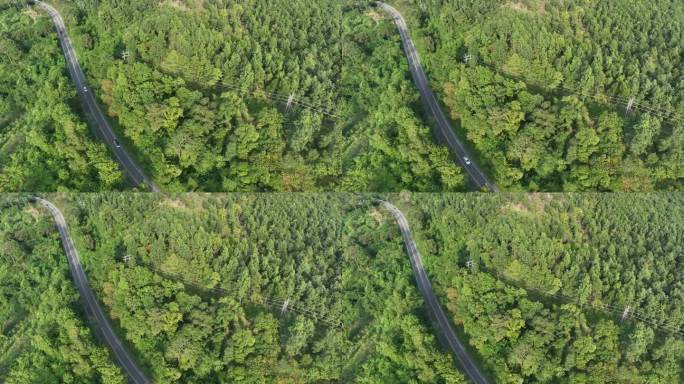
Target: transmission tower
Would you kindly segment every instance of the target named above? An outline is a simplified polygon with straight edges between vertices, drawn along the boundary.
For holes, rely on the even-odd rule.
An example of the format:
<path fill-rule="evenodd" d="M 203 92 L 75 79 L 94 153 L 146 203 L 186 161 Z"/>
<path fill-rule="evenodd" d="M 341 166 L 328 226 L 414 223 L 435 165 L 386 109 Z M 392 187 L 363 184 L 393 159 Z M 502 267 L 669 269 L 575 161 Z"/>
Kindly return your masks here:
<path fill-rule="evenodd" d="M 290 110 L 290 109 L 292 105 L 295 100 L 295 94 L 293 93 L 288 96 L 286 104 L 286 110 Z"/>
<path fill-rule="evenodd" d="M 127 60 L 129 56 L 129 52 L 126 50 L 125 49 L 122 53 L 122 56 L 123 60 Z"/>
<path fill-rule="evenodd" d="M 624 310 L 621 317 L 621 321 L 623 321 L 627 319 L 631 310 L 631 306 L 628 305 Z"/>
<path fill-rule="evenodd" d="M 628 102 L 626 108 L 625 115 L 629 114 L 632 110 L 635 104 L 636 100 L 634 97 L 631 97 Z"/>
<path fill-rule="evenodd" d="M 290 298 L 289 300 L 289 296 L 283 303 L 281 310 L 281 316 L 286 312 L 289 304 Z"/>
<path fill-rule="evenodd" d="M 332 109 L 324 105 L 297 99 L 294 93 L 288 96 L 281 94 L 266 91 L 262 89 L 257 89 L 255 90 L 248 87 L 240 86 L 228 83 L 229 82 L 222 82 L 221 86 L 226 88 L 258 95 L 269 98 L 275 101 L 279 101 L 290 105 L 291 106 L 295 105 L 323 114 L 332 119 L 340 119 L 341 117 L 335 114 Z"/>
<path fill-rule="evenodd" d="M 470 54 L 466 54 L 464 57 L 464 61 L 467 65 L 473 58 L 471 54 Z"/>

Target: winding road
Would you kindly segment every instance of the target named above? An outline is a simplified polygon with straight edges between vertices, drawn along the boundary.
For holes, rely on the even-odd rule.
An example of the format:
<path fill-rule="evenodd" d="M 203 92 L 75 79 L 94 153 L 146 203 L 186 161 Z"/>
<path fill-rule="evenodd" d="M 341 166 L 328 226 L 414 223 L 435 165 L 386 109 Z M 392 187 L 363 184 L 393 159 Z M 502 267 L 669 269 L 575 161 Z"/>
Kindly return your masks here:
<path fill-rule="evenodd" d="M 443 337 L 447 342 L 452 352 L 458 360 L 462 369 L 472 382 L 479 384 L 488 384 L 486 377 L 482 374 L 473 360 L 468 354 L 462 344 L 458 339 L 444 311 L 440 305 L 433 291 L 431 283 L 423 267 L 422 259 L 415 243 L 412 238 L 408 222 L 402 212 L 392 204 L 386 201 L 380 201 L 381 205 L 392 214 L 400 229 L 411 263 L 418 287 L 424 298 L 430 310 L 430 317 L 435 321 L 441 332 Z"/>
<path fill-rule="evenodd" d="M 455 133 L 430 87 L 415 46 L 409 34 L 407 25 L 402 15 L 393 7 L 385 3 L 379 1 L 375 3 L 393 18 L 399 32 L 412 76 L 415 84 L 418 88 L 427 111 L 436 123 L 438 136 L 450 149 L 455 155 L 457 161 L 467 173 L 474 184 L 479 189 L 487 189 L 493 192 L 498 192 L 498 188 L 490 181 L 482 170 L 475 162 Z M 102 112 L 94 96 L 88 89 L 84 74 L 77 59 L 72 43 L 66 31 L 63 19 L 57 10 L 47 3 L 37 0 L 31 0 L 48 13 L 55 25 L 70 75 L 75 84 L 81 102 L 85 111 L 92 116 L 99 133 L 112 152 L 132 183 L 137 186 L 145 186 L 155 193 L 160 190 L 135 162 L 123 146 Z"/>
<path fill-rule="evenodd" d="M 113 153 L 130 180 L 134 185 L 148 188 L 154 192 L 159 192 L 158 188 L 151 179 L 147 177 L 125 149 L 121 146 L 118 138 L 105 118 L 92 93 L 88 89 L 84 74 L 79 64 L 61 16 L 55 8 L 41 1 L 32 0 L 49 14 L 56 28 L 70 75 L 76 86 L 80 100 L 86 112 L 93 116 L 100 135 Z M 458 163 L 464 168 L 477 188 L 498 192 L 497 188 L 474 162 L 462 143 L 456 136 L 430 87 L 414 44 L 409 35 L 407 25 L 401 14 L 394 8 L 382 2 L 376 4 L 393 18 L 401 37 L 413 79 L 420 92 L 424 105 L 439 127 L 438 134 L 456 155 Z M 32 200 L 47 208 L 51 213 L 59 231 L 71 273 L 85 304 L 86 312 L 95 320 L 97 329 L 114 353 L 117 362 L 126 372 L 131 382 L 138 384 L 146 384 L 150 382 L 136 365 L 133 358 L 124 348 L 112 328 L 89 285 L 77 252 L 69 235 L 68 228 L 62 213 L 49 201 L 37 197 Z M 476 384 L 489 384 L 486 379 L 458 339 L 445 313 L 434 294 L 431 283 L 423 267 L 422 260 L 411 234 L 408 222 L 400 210 L 388 202 L 381 201 L 382 206 L 390 212 L 398 223 L 411 263 L 418 287 L 430 310 L 430 316 L 434 320 L 451 350 L 458 360 L 465 374 Z"/>
<path fill-rule="evenodd" d="M 419 90 L 422 99 L 426 109 L 438 126 L 438 135 L 455 154 L 458 162 L 468 174 L 475 185 L 479 189 L 486 189 L 492 192 L 498 192 L 498 188 L 490 181 L 482 170 L 475 162 L 462 143 L 455 134 L 443 111 L 430 87 L 415 46 L 409 34 L 407 25 L 402 15 L 394 7 L 382 2 L 376 2 L 376 4 L 391 16 L 400 34 L 406 56 L 408 60 L 410 70 L 416 86 Z"/>
<path fill-rule="evenodd" d="M 94 319 L 97 333 L 103 338 L 113 352 L 118 365 L 124 369 L 133 384 L 146 384 L 151 383 L 136 364 L 134 359 L 125 349 L 114 331 L 88 282 L 87 278 L 83 270 L 78 253 L 69 234 L 68 226 L 63 215 L 59 209 L 49 201 L 38 197 L 32 197 L 31 202 L 36 203 L 46 208 L 50 211 L 60 235 L 61 241 L 66 254 L 70 271 L 85 305 L 86 312 L 90 318 Z M 488 382 L 457 337 L 453 328 L 433 291 L 431 283 L 424 269 L 421 256 L 413 239 L 407 219 L 399 209 L 387 201 L 377 200 L 383 208 L 390 212 L 396 221 L 400 229 L 416 280 L 417 285 L 429 308 L 429 315 L 438 327 L 442 337 L 447 343 L 452 352 L 458 360 L 463 371 L 476 384 L 488 384 Z"/>
<path fill-rule="evenodd" d="M 85 305 L 86 312 L 88 316 L 94 319 L 98 334 L 102 336 L 113 352 L 118 365 L 122 367 L 128 375 L 130 382 L 137 384 L 146 384 L 150 382 L 136 365 L 133 358 L 125 349 L 111 326 L 98 302 L 94 293 L 89 285 L 87 278 L 82 268 L 78 253 L 69 234 L 68 227 L 62 214 L 58 208 L 50 202 L 41 198 L 33 197 L 32 201 L 48 209 L 52 215 L 60 235 L 63 247 L 66 253 L 71 274 L 76 284 Z"/>
<path fill-rule="evenodd" d="M 150 178 L 146 176 L 140 166 L 138 166 L 130 155 L 120 143 L 121 142 L 109 124 L 97 103 L 95 98 L 92 93 L 88 88 L 84 73 L 81 68 L 76 56 L 72 43 L 66 32 L 66 28 L 63 19 L 57 10 L 49 4 L 36 0 L 32 1 L 48 13 L 56 28 L 63 53 L 65 57 L 69 73 L 76 87 L 82 105 L 85 111 L 93 117 L 96 126 L 101 137 L 111 150 L 130 181 L 136 186 L 141 186 L 158 193 L 159 189 Z"/>

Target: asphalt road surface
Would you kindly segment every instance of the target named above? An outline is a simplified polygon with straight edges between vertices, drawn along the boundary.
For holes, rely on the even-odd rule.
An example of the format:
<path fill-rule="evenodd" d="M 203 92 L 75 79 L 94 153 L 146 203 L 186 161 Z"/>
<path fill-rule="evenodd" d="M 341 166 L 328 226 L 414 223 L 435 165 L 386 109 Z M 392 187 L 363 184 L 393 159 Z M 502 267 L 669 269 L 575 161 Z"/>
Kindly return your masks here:
<path fill-rule="evenodd" d="M 96 126 L 101 137 L 113 153 L 130 181 L 137 186 L 144 186 L 154 192 L 158 192 L 159 190 L 152 180 L 146 176 L 142 170 L 135 162 L 123 146 L 116 143 L 121 143 L 104 116 L 87 84 L 84 74 L 79 64 L 72 44 L 67 34 L 63 19 L 57 10 L 52 6 L 41 1 L 34 0 L 34 3 L 47 12 L 54 23 L 67 64 L 68 70 L 72 79 L 75 84 L 81 103 L 85 111 L 93 117 Z"/>
<path fill-rule="evenodd" d="M 456 335 L 433 291 L 431 283 L 423 267 L 421 256 L 412 237 L 408 222 L 402 212 L 389 202 L 381 201 L 381 205 L 391 213 L 399 226 L 411 263 L 418 287 L 424 298 L 430 310 L 430 316 L 436 323 L 442 333 L 442 339 L 446 341 L 449 347 L 458 360 L 462 369 L 470 380 L 477 384 L 487 384 L 488 382 L 484 375 L 480 371 L 459 340 Z"/>
<path fill-rule="evenodd" d="M 62 244 L 67 256 L 69 268 L 73 278 L 77 286 L 84 303 L 88 316 L 94 319 L 97 329 L 98 335 L 102 336 L 111 349 L 114 353 L 118 365 L 122 367 L 129 377 L 129 381 L 135 384 L 146 384 L 150 382 L 136 365 L 133 359 L 123 347 L 120 341 L 113 330 L 88 283 L 87 278 L 82 268 L 77 250 L 74 246 L 69 234 L 68 227 L 62 214 L 57 207 L 47 200 L 35 197 L 33 200 L 49 210 L 53 217 L 61 238 Z"/>
<path fill-rule="evenodd" d="M 428 112 L 432 117 L 438 126 L 438 137 L 455 153 L 457 161 L 465 170 L 477 188 L 481 189 L 485 188 L 493 192 L 498 192 L 497 187 L 489 180 L 485 174 L 475 163 L 472 158 L 454 132 L 429 85 L 427 78 L 421 64 L 420 59 L 414 44 L 409 34 L 407 25 L 401 14 L 397 10 L 391 6 L 382 2 L 375 3 L 392 17 L 402 39 L 404 50 L 408 60 L 410 70 L 415 84 L 418 88 L 423 102 Z"/>

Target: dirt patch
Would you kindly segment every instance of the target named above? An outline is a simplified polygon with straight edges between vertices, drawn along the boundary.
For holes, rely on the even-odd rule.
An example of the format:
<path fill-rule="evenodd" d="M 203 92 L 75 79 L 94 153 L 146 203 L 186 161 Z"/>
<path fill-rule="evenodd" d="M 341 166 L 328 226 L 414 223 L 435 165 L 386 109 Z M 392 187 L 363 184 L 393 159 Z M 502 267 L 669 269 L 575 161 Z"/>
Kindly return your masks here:
<path fill-rule="evenodd" d="M 28 206 L 23 210 L 30 215 L 35 219 L 37 219 L 42 216 L 42 214 L 40 210 L 33 206 Z"/>
<path fill-rule="evenodd" d="M 377 23 L 384 19 L 385 17 L 385 15 L 375 10 L 370 10 L 365 14 Z"/>
<path fill-rule="evenodd" d="M 186 5 L 184 1 L 180 0 L 164 0 L 159 3 L 162 6 L 170 6 L 170 7 L 178 9 L 182 11 L 189 11 L 189 7 Z"/>
<path fill-rule="evenodd" d="M 161 206 L 169 207 L 175 209 L 180 209 L 185 210 L 189 209 L 185 201 L 179 199 L 167 198 L 169 197 L 162 199 L 159 203 L 160 207 Z"/>
<path fill-rule="evenodd" d="M 29 17 L 34 21 L 43 16 L 43 14 L 38 12 L 38 11 L 31 7 L 27 7 L 23 12 L 25 14 Z"/>
<path fill-rule="evenodd" d="M 211 194 L 203 193 L 189 193 L 187 194 L 166 196 L 160 199 L 158 203 L 159 207 L 167 207 L 174 210 L 190 212 L 199 212 L 205 210 L 205 203 L 211 198 Z"/>
<path fill-rule="evenodd" d="M 536 193 L 532 194 L 528 194 L 527 199 L 530 204 L 536 207 L 536 209 L 540 211 L 544 211 L 547 204 L 554 200 L 556 195 L 549 193 Z"/>
<path fill-rule="evenodd" d="M 538 215 L 544 212 L 547 204 L 548 204 L 556 198 L 552 193 L 535 193 L 533 194 L 527 194 L 526 200 L 514 203 L 510 202 L 502 206 L 501 210 L 502 212 L 515 213 L 529 215 Z"/>
<path fill-rule="evenodd" d="M 529 213 L 529 208 L 521 203 L 507 203 L 502 209 L 503 211 L 519 213 Z"/>
<path fill-rule="evenodd" d="M 525 1 L 513 1 L 503 4 L 502 7 L 510 9 L 514 11 L 519 12 L 534 14 L 542 14 L 546 12 L 546 0 L 527 0 Z"/>
<path fill-rule="evenodd" d="M 369 214 L 370 216 L 378 222 L 378 224 L 382 224 L 386 219 L 385 215 L 377 208 L 371 208 Z"/>

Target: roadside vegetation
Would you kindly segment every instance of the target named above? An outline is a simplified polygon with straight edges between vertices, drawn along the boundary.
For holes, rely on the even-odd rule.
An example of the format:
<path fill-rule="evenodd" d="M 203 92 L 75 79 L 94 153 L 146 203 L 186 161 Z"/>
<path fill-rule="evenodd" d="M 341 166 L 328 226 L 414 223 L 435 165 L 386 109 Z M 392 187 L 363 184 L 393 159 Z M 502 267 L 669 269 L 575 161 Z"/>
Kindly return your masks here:
<path fill-rule="evenodd" d="M 507 190 L 542 191 L 628 191 L 683 190 L 684 181 L 684 4 L 673 0 L 603 1 L 572 0 L 562 1 L 527 0 L 497 1 L 393 0 L 407 17 L 432 83 L 455 119 L 498 185 Z"/>
<path fill-rule="evenodd" d="M 293 0 L 222 2 L 104 0 L 96 2 L 53 2 L 62 12 L 91 85 L 124 141 L 164 190 L 177 191 L 459 191 L 468 189 L 466 178 L 445 147 L 438 144 L 422 114 L 418 94 L 410 78 L 394 24 L 368 2 L 328 0 L 316 1 Z M 632 191 L 681 190 L 684 182 L 684 100 L 681 93 L 684 5 L 668 0 L 627 2 L 547 1 L 456 2 L 398 0 L 394 3 L 406 15 L 431 81 L 457 125 L 457 133 L 467 139 L 482 164 L 502 189 L 526 191 Z M 122 177 L 102 145 L 93 142 L 69 105 L 77 104 L 47 18 L 32 8 L 19 12 L 6 7 L 2 46 L 11 54 L 2 56 L 0 67 L 6 74 L 0 83 L 1 186 L 4 190 L 57 189 L 97 190 L 118 188 Z"/>
<path fill-rule="evenodd" d="M 314 2 L 299 0 L 225 2 L 214 0 L 196 2 L 144 0 L 127 1 L 106 0 L 95 2 L 53 2 L 62 12 L 93 90 L 98 94 L 106 110 L 130 146 L 151 171 L 154 180 L 168 191 L 310 191 L 314 190 L 395 191 L 407 188 L 422 191 L 462 190 L 467 188 L 460 168 L 454 165 L 447 149 L 434 141 L 430 128 L 422 122 L 414 107 L 418 102 L 418 93 L 407 76 L 407 69 L 394 27 L 378 21 L 380 16 L 354 1 L 323 0 Z"/>
<path fill-rule="evenodd" d="M 119 368 L 114 365 L 107 349 L 96 342 L 81 310 L 78 293 L 72 284 L 65 255 L 51 217 L 48 213 L 31 206 L 24 197 L 0 194 L 0 382 L 8 384 L 45 383 L 104 384 L 122 384 L 126 382 Z"/>
<path fill-rule="evenodd" d="M 480 356 L 483 367 L 491 372 L 497 383 L 567 382 L 600 383 L 681 383 L 684 376 L 684 289 L 681 277 L 684 267 L 681 257 L 684 245 L 684 200 L 680 194 L 545 194 L 464 196 L 455 194 L 416 194 L 399 204 L 407 211 L 423 252 L 427 270 L 442 302 L 451 313 L 454 323 L 461 326 L 472 348 Z"/>
<path fill-rule="evenodd" d="M 111 158 L 105 146 L 92 136 L 87 126 L 79 116 L 78 99 L 66 71 L 65 63 L 52 23 L 36 9 L 11 7 L 8 1 L 0 1 L 0 95 L 0 192 L 15 191 L 49 191 L 62 190 L 85 191 L 120 189 L 123 176 L 117 165 Z"/>
<path fill-rule="evenodd" d="M 415 286 L 412 273 L 397 226 L 387 213 L 375 210 L 368 199 L 346 194 L 303 194 L 190 195 L 114 194 L 50 196 L 63 209 L 93 288 L 120 331 L 154 381 L 168 383 L 217 382 L 245 383 L 274 382 L 319 383 L 323 382 L 464 383 L 451 355 L 440 347 L 425 314 L 422 298 Z"/>
<path fill-rule="evenodd" d="M 464 383 L 451 355 L 439 345 L 415 282 L 401 236 L 391 216 L 373 205 L 371 196 L 340 194 L 155 195 L 154 194 L 49 195 L 64 211 L 90 282 L 121 335 L 155 382 L 389 382 Z M 632 382 L 679 383 L 684 373 L 684 289 L 680 277 L 684 214 L 684 202 L 678 194 L 509 194 L 487 195 L 437 194 L 403 194 L 390 197 L 407 215 L 436 292 L 478 362 L 496 383 L 558 382 L 617 383 Z M 79 319 L 75 292 L 67 280 L 66 264 L 49 217 L 17 197 L 4 197 L 1 213 L 0 318 L 2 322 L 0 368 L 10 373 L 6 382 L 37 382 L 41 380 L 9 381 L 44 370 L 30 368 L 54 360 L 45 375 L 71 375 L 79 380 L 106 375 L 115 383 L 121 373 L 103 362 L 106 354 L 96 347 Z"/>

